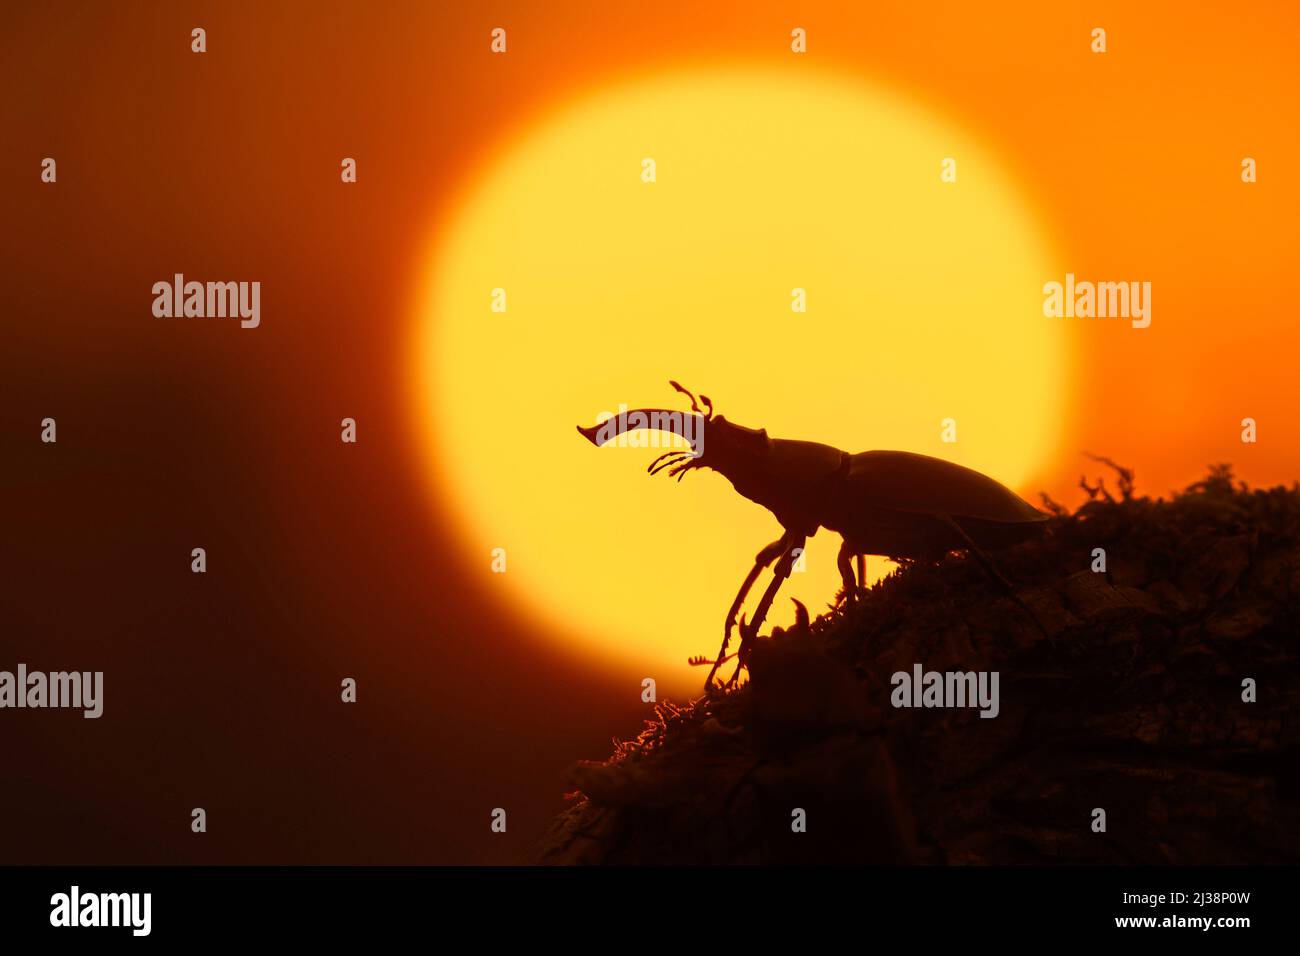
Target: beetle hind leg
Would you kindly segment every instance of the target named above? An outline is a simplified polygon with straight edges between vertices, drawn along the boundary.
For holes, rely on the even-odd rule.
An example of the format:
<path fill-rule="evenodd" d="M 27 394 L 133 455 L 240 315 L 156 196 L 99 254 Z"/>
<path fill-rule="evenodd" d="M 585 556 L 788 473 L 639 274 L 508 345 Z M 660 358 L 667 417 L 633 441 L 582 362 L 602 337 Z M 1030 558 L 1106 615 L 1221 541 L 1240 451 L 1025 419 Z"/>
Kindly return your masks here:
<path fill-rule="evenodd" d="M 1051 641 L 1051 635 L 1040 619 L 1018 594 L 1008 580 L 996 567 L 991 560 L 958 522 L 948 514 L 936 516 L 957 533 L 964 541 L 968 551 L 974 556 L 988 575 L 999 585 L 1000 589 L 1018 605 L 1032 621 L 1046 640 Z"/>

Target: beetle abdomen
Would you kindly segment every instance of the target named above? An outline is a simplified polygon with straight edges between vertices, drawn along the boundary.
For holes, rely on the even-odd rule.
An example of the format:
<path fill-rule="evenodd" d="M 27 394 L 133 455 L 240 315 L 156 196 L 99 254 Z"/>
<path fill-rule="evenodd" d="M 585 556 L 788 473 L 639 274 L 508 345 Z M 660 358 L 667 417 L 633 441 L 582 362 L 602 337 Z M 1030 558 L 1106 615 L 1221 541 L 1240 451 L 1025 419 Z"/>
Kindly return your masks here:
<path fill-rule="evenodd" d="M 845 506 L 851 510 L 855 505 L 908 513 L 972 518 L 987 522 L 1010 524 L 1038 523 L 1047 520 L 1048 516 L 993 479 L 975 470 L 936 458 L 902 451 L 868 451 L 851 456 L 849 470 L 842 487 Z"/>
<path fill-rule="evenodd" d="M 852 553 L 879 555 L 888 557 L 936 560 L 949 551 L 966 550 L 970 541 L 987 550 L 997 550 L 1040 536 L 1046 527 L 1040 522 L 994 522 L 968 517 L 956 517 L 952 519 L 964 533 L 960 533 L 944 520 L 932 515 L 865 507 L 840 527 L 830 528 L 842 535 Z"/>

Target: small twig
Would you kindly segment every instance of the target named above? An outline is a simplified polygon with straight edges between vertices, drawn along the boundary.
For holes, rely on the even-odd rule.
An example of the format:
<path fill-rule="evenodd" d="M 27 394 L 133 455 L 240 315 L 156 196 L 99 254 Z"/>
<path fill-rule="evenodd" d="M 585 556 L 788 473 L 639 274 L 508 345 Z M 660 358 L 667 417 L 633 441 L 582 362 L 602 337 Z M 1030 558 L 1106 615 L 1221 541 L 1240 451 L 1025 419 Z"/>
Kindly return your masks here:
<path fill-rule="evenodd" d="M 1104 483 L 1104 479 L 1098 479 L 1097 486 L 1091 486 L 1087 483 L 1086 476 L 1081 476 L 1080 481 L 1080 486 L 1084 491 L 1088 493 L 1090 500 L 1097 500 L 1099 496 L 1105 501 L 1113 503 L 1114 499 L 1106 489 Z"/>
<path fill-rule="evenodd" d="M 1045 509 L 1054 516 L 1059 517 L 1064 517 L 1068 515 L 1068 510 L 1063 506 L 1054 500 L 1045 492 L 1040 492 L 1040 498 Z"/>
<path fill-rule="evenodd" d="M 1084 452 L 1086 457 L 1112 468 L 1118 474 L 1118 486 L 1123 502 L 1132 500 L 1135 483 L 1133 470 L 1119 465 L 1107 457 Z"/>

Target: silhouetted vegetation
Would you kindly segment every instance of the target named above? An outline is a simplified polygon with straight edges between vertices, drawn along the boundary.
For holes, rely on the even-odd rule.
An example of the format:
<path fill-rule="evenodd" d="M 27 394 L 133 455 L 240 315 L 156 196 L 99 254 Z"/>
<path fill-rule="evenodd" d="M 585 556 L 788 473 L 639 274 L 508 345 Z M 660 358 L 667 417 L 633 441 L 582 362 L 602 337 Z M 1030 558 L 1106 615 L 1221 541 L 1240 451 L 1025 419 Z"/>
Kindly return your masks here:
<path fill-rule="evenodd" d="M 1247 489 L 1222 465 L 1172 500 L 1135 497 L 1133 473 L 1098 457 L 1116 472 L 1115 494 L 1100 479 L 1080 481 L 1090 499 L 1072 513 L 1055 505 L 1049 536 L 999 553 L 998 564 L 1046 628 L 1049 638 L 965 556 L 903 566 L 854 602 L 840 601 L 806 627 L 775 632 L 756 647 L 747 684 L 721 698 L 659 704 L 643 732 L 602 762 L 583 762 L 572 770 L 573 805 L 556 820 L 538 853 L 543 862 L 656 863 L 885 862 L 982 863 L 1045 862 L 1196 863 L 1295 862 L 1300 859 L 1299 688 L 1295 649 L 1300 593 L 1300 488 Z M 936 671 L 998 671 L 1001 713 L 983 720 L 975 709 L 896 709 L 890 706 L 891 675 L 919 664 Z M 807 814 L 807 833 L 790 832 L 795 807 Z M 1106 810 L 1107 832 L 1092 831 L 1093 808 Z M 1243 679 L 1256 681 L 1258 702 L 1243 702 Z"/>

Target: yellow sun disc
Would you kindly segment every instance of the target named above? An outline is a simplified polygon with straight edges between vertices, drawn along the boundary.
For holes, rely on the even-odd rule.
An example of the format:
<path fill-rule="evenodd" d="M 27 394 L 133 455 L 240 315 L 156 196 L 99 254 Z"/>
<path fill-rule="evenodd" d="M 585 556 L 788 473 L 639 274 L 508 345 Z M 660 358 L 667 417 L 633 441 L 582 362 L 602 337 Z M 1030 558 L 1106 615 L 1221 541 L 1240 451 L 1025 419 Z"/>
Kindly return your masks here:
<path fill-rule="evenodd" d="M 621 405 L 689 407 L 667 379 L 709 396 L 729 420 L 783 437 L 821 441 L 852 451 L 889 447 L 940 456 L 980 470 L 1022 491 L 1058 445 L 1067 371 L 1063 327 L 1042 316 L 1042 284 L 1053 275 L 1052 254 L 1026 204 L 986 146 L 916 104 L 855 79 L 795 70 L 733 67 L 644 78 L 559 108 L 502 150 L 468 189 L 432 241 L 418 296 L 412 377 L 433 492 L 458 522 L 463 559 L 505 601 L 529 611 L 543 631 L 582 655 L 671 689 L 694 688 L 704 672 L 686 667 L 687 655 L 717 653 L 727 606 L 759 549 L 781 534 L 775 519 L 710 471 L 690 472 L 680 484 L 644 472 L 658 448 L 593 448 L 574 431 Z M 836 536 L 824 530 L 809 543 L 805 568 L 789 580 L 767 623 L 789 624 L 792 595 L 818 613 L 837 591 Z M 504 549 L 505 573 L 491 573 L 496 548 Z M 952 159 L 956 182 L 943 181 L 944 159 Z"/>

